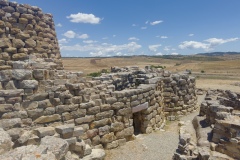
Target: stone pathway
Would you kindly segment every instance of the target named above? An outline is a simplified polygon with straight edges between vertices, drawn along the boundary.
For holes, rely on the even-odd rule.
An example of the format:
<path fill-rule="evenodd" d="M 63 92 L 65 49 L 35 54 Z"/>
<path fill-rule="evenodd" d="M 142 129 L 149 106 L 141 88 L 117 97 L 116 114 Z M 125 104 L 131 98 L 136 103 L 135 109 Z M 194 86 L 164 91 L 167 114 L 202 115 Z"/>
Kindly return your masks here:
<path fill-rule="evenodd" d="M 174 121 L 176 122 L 172 122 L 168 123 L 164 129 L 165 130 L 157 131 L 156 131 L 150 134 L 143 134 L 137 135 L 135 140 L 125 143 L 127 144 L 116 149 L 106 151 L 106 160 L 171 160 L 174 153 L 177 148 L 179 140 L 178 128 L 178 121 Z M 180 120 L 184 121 L 191 120 L 200 112 L 196 111 L 186 116 L 180 118 Z M 203 101 L 204 95 L 198 97 L 198 106 Z"/>

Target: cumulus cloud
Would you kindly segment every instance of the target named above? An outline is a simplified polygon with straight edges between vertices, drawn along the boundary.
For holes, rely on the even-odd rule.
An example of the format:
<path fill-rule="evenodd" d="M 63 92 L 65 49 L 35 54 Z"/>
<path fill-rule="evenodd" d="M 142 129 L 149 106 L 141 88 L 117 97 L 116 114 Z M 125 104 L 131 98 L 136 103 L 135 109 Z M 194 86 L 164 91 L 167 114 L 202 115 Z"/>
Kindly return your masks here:
<path fill-rule="evenodd" d="M 212 45 L 210 46 L 214 46 L 226 43 L 236 41 L 240 38 L 236 38 L 224 39 L 226 40 L 223 39 L 211 38 L 206 40 L 204 40 Z"/>
<path fill-rule="evenodd" d="M 179 53 L 173 52 L 174 53 L 170 53 L 170 55 L 179 55 Z"/>
<path fill-rule="evenodd" d="M 135 37 L 131 37 L 127 39 L 130 41 L 138 41 L 139 39 Z"/>
<path fill-rule="evenodd" d="M 160 55 L 160 56 L 164 55 L 160 52 L 159 52 L 154 55 Z"/>
<path fill-rule="evenodd" d="M 132 27 L 136 27 L 137 25 L 136 24 L 132 24 Z"/>
<path fill-rule="evenodd" d="M 133 53 L 135 52 L 142 47 L 142 46 L 138 44 L 135 42 L 128 42 L 130 43 L 119 45 L 115 45 L 106 43 L 100 44 L 91 44 L 81 45 L 77 44 L 72 46 L 66 46 L 68 45 L 62 46 L 64 45 L 60 46 L 60 49 L 63 51 L 73 51 L 86 52 L 90 53 L 91 56 L 100 56 L 115 55 L 120 52 L 123 53 Z"/>
<path fill-rule="evenodd" d="M 147 29 L 147 27 L 141 27 L 141 29 Z"/>
<path fill-rule="evenodd" d="M 157 20 L 159 21 L 150 22 L 151 25 L 155 25 L 159 24 L 163 22 L 162 20 Z"/>
<path fill-rule="evenodd" d="M 89 44 L 93 43 L 97 43 L 99 41 L 88 40 L 84 40 L 83 43 Z"/>
<path fill-rule="evenodd" d="M 74 31 L 70 30 L 66 32 L 63 34 L 63 35 L 68 38 L 75 38 L 76 34 Z"/>
<path fill-rule="evenodd" d="M 210 45 L 205 43 L 194 41 L 185 41 L 183 42 L 179 45 L 180 50 L 181 49 L 207 49 L 211 46 Z"/>
<path fill-rule="evenodd" d="M 61 39 L 57 42 L 62 43 L 68 43 L 68 41 L 64 38 Z"/>
<path fill-rule="evenodd" d="M 90 37 L 86 34 L 81 34 L 83 35 L 79 35 L 78 38 L 82 39 L 86 39 Z"/>
<path fill-rule="evenodd" d="M 95 16 L 96 15 L 83 13 L 78 13 L 76 14 L 70 14 L 70 16 L 67 16 L 68 20 L 69 18 L 71 22 L 76 23 L 86 23 L 95 24 L 99 24 L 101 20 L 100 18 Z"/>
<path fill-rule="evenodd" d="M 63 24 L 59 23 L 55 26 L 60 27 L 62 27 L 62 25 Z"/>
<path fill-rule="evenodd" d="M 153 52 L 157 52 L 157 50 L 161 45 L 162 44 L 157 44 L 155 45 L 150 45 L 148 46 L 149 50 Z"/>
<path fill-rule="evenodd" d="M 191 37 L 192 36 L 194 36 L 194 34 L 190 33 L 192 34 L 187 35 Z"/>
<path fill-rule="evenodd" d="M 210 50 L 214 48 L 212 47 L 226 43 L 236 41 L 240 39 L 238 38 L 222 39 L 215 38 L 212 38 L 208 39 L 203 41 L 205 42 L 190 41 L 186 41 L 182 42 L 179 46 L 180 49 L 199 49 Z"/>

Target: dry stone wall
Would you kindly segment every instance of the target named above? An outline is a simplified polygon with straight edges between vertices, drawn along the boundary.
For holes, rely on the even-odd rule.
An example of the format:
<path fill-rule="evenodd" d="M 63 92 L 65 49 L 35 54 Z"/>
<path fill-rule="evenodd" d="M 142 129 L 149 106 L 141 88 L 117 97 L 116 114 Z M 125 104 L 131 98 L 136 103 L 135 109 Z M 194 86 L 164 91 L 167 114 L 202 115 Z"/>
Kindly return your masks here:
<path fill-rule="evenodd" d="M 59 48 L 54 27 L 53 19 L 51 15 L 42 13 L 41 8 L 0 0 L 0 37 L 0 127 L 3 128 L 3 132 L 9 135 L 13 143 L 8 142 L 8 148 L 15 148 L 10 154 L 17 154 L 23 150 L 28 150 L 27 145 L 52 145 L 50 144 L 45 144 L 46 139 L 59 141 L 65 148 L 61 156 L 57 155 L 50 155 L 58 159 L 60 159 L 69 155 L 89 159 L 98 157 L 100 159 L 104 157 L 104 152 L 96 148 L 112 149 L 125 144 L 125 142 L 134 138 L 134 134 L 143 133 L 149 133 L 164 126 L 166 119 L 171 120 L 175 120 L 179 115 L 183 115 L 196 109 L 195 78 L 185 74 L 173 74 L 164 70 L 147 67 L 143 69 L 136 67 L 112 68 L 112 73 L 103 75 L 91 80 L 82 76 L 82 72 L 71 72 L 63 70 L 63 66 L 60 57 Z M 33 148 L 39 150 L 38 146 Z M 24 155 L 28 157 L 32 155 Z"/>
<path fill-rule="evenodd" d="M 39 58 L 45 58 L 58 59 L 60 58 L 60 54 L 58 42 L 56 36 L 55 28 L 53 18 L 51 14 L 44 14 L 40 8 L 33 6 L 18 4 L 15 2 L 10 2 L 1 0 L 0 3 L 0 65 L 0 70 L 12 68 L 12 61 L 19 61 L 27 60 L 33 56 Z"/>

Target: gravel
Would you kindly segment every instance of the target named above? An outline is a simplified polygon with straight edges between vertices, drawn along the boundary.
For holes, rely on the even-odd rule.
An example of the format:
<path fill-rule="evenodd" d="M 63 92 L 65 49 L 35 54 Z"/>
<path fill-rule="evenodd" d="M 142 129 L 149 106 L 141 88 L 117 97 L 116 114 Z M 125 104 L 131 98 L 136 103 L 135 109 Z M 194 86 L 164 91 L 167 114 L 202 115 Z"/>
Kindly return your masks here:
<path fill-rule="evenodd" d="M 168 123 L 164 129 L 165 130 L 159 130 L 154 132 L 150 134 L 143 134 L 137 135 L 135 140 L 127 142 L 126 145 L 119 147 L 115 149 L 109 150 L 106 151 L 106 160 L 171 160 L 178 146 L 179 139 L 178 128 L 178 121 Z M 192 113 L 182 117 L 179 119 L 182 121 L 192 120 L 198 113 L 198 111 L 196 111 Z M 198 97 L 198 106 L 202 102 L 204 95 Z"/>

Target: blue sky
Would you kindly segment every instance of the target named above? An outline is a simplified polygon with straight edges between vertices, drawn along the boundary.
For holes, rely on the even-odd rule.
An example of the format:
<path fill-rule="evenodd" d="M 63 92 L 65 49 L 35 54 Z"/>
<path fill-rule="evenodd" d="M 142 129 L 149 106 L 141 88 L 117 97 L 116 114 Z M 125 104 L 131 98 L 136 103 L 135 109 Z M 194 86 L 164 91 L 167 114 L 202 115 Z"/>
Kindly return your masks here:
<path fill-rule="evenodd" d="M 79 57 L 100 56 L 143 55 L 159 55 L 182 54 L 186 55 L 191 54 L 207 52 L 224 51 L 240 51 L 240 0 L 148 0 L 121 0 L 117 1 L 113 0 L 43 0 L 17 0 L 18 3 L 24 4 L 28 4 L 40 7 L 44 13 L 49 13 L 53 14 L 56 27 L 57 36 L 60 44 L 61 52 L 62 56 L 74 56 Z"/>

